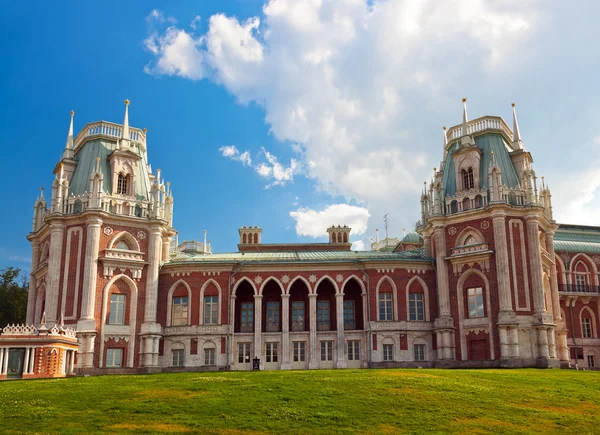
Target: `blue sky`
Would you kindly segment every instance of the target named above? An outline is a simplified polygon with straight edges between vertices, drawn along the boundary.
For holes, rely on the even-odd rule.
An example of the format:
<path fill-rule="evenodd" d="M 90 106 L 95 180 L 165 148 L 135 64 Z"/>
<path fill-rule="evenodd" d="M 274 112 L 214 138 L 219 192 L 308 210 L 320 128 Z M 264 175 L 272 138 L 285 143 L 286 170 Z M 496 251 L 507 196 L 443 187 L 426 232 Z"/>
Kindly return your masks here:
<path fill-rule="evenodd" d="M 75 110 L 75 130 L 100 119 L 122 123 L 124 98 L 131 99 L 130 123 L 148 130 L 149 160 L 171 183 L 175 197 L 175 224 L 182 240 L 200 238 L 206 228 L 214 251 L 235 250 L 239 225 L 261 225 L 264 242 L 322 241 L 328 224 L 351 223 L 357 248 L 366 247 L 386 212 L 391 214 L 390 235 L 398 235 L 419 219 L 419 190 L 442 158 L 441 126 L 460 123 L 462 96 L 468 96 L 469 116 L 498 115 L 510 120 L 510 103 L 515 100 L 525 146 L 533 155 L 538 176 L 545 175 L 552 189 L 555 217 L 562 222 L 600 224 L 599 91 L 599 33 L 594 18 L 600 10 L 596 1 L 581 1 L 576 9 L 560 1 L 475 0 L 438 2 L 327 0 L 130 2 L 62 2 L 51 4 L 22 1 L 3 4 L 0 18 L 2 61 L 0 72 L 1 156 L 0 169 L 5 181 L 0 186 L 5 208 L 1 215 L 0 266 L 13 265 L 27 269 L 30 252 L 25 237 L 31 229 L 32 207 L 41 185 L 49 190 L 54 165 L 60 157 L 66 138 L 70 110 Z"/>

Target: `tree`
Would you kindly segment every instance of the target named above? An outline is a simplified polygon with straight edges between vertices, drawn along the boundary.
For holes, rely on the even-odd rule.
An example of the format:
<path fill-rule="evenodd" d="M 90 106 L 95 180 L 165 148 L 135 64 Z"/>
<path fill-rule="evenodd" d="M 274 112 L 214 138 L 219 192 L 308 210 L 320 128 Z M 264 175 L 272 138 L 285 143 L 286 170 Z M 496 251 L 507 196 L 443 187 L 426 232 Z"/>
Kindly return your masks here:
<path fill-rule="evenodd" d="M 8 267 L 0 271 L 0 328 L 4 327 L 8 324 L 14 324 L 25 323 L 26 319 L 28 294 L 28 281 L 26 277 L 21 276 L 20 283 L 18 282 L 21 270 L 18 268 Z"/>

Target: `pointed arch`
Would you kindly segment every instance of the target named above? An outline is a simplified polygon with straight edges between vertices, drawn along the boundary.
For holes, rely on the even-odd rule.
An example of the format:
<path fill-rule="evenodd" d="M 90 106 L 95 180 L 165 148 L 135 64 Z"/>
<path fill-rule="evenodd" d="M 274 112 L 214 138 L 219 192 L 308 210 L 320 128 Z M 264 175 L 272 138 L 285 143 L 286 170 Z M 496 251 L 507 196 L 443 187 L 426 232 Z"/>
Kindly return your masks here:
<path fill-rule="evenodd" d="M 493 332 L 494 330 L 492 318 L 490 290 L 490 286 L 489 281 L 485 275 L 480 271 L 471 267 L 461 275 L 457 283 L 458 307 L 459 319 L 458 317 L 461 348 L 461 359 L 466 361 L 468 357 L 466 341 L 463 324 L 465 318 L 464 311 L 464 285 L 468 277 L 472 275 L 476 275 L 480 277 L 484 284 L 484 290 L 486 301 L 486 316 L 488 320 L 488 332 L 490 352 L 490 359 L 495 359 L 494 343 Z"/>
<path fill-rule="evenodd" d="M 592 259 L 588 255 L 584 253 L 578 253 L 571 259 L 569 267 L 569 271 L 571 275 L 572 284 L 575 285 L 575 276 L 577 266 L 581 261 L 587 269 L 587 275 L 589 280 L 588 285 L 600 285 L 598 278 L 598 271 L 596 265 Z"/>
<path fill-rule="evenodd" d="M 234 284 L 234 286 L 232 290 L 232 296 L 236 296 L 237 289 L 241 284 L 242 282 L 246 281 L 250 284 L 254 291 L 254 296 L 258 295 L 258 291 L 256 287 L 256 286 L 252 280 L 245 276 L 241 278 Z"/>
<path fill-rule="evenodd" d="M 389 276 L 385 275 L 378 282 L 376 288 L 376 317 L 379 321 L 379 311 L 380 289 L 381 285 L 385 282 L 389 282 L 392 289 L 392 293 L 393 321 L 398 321 L 399 317 L 398 316 L 398 302 L 397 287 L 395 283 Z"/>
<path fill-rule="evenodd" d="M 557 268 L 557 279 L 559 284 L 566 285 L 567 283 L 566 272 L 567 270 L 564 262 L 558 253 L 555 253 L 555 261 L 558 267 Z M 559 280 L 559 276 L 563 279 L 561 280 L 560 278 Z"/>
<path fill-rule="evenodd" d="M 108 244 L 108 249 L 115 249 L 116 245 L 121 241 L 125 242 L 128 246 L 130 250 L 140 252 L 141 250 L 138 242 L 136 238 L 130 233 L 126 231 L 122 231 L 117 234 Z"/>
<path fill-rule="evenodd" d="M 188 296 L 188 315 L 187 324 L 190 325 L 191 323 L 191 319 L 192 295 L 191 289 L 188 283 L 184 280 L 180 279 L 171 286 L 168 292 L 167 301 L 167 319 L 166 326 L 172 326 L 172 310 L 173 294 L 177 287 L 182 284 L 187 290 Z"/>
<path fill-rule="evenodd" d="M 222 299 L 222 291 L 220 286 L 218 282 L 210 277 L 202 286 L 200 292 L 200 325 L 204 325 L 205 320 L 204 317 L 205 306 L 205 301 L 204 294 L 209 285 L 213 284 L 216 288 L 218 293 L 217 312 L 217 324 L 220 325 L 221 323 Z"/>
<path fill-rule="evenodd" d="M 286 294 L 290 294 L 290 290 L 293 284 L 298 280 L 303 281 L 308 289 L 308 293 L 312 295 L 313 290 L 312 287 L 307 279 L 300 275 L 299 275 L 295 277 L 288 283 L 286 290 Z"/>
<path fill-rule="evenodd" d="M 330 281 L 334 288 L 335 292 L 335 294 L 339 294 L 340 290 L 337 284 L 333 278 L 328 275 L 323 275 L 315 284 L 315 294 L 317 294 L 317 292 L 319 285 L 322 281 L 326 280 Z"/>
<path fill-rule="evenodd" d="M 473 238 L 479 243 L 485 243 L 485 238 L 481 232 L 477 229 L 471 226 L 468 226 L 462 230 L 459 234 L 456 239 L 455 247 L 464 246 L 471 236 Z"/>
<path fill-rule="evenodd" d="M 408 282 L 405 290 L 407 315 L 406 319 L 410 321 L 410 305 L 409 301 L 410 287 L 414 282 L 418 282 L 421 286 L 423 290 L 424 294 L 424 321 L 428 322 L 430 321 L 429 304 L 429 293 L 428 286 L 422 278 L 418 276 L 413 276 Z"/>
<path fill-rule="evenodd" d="M 591 337 L 589 337 L 594 339 L 598 337 L 597 333 L 596 324 L 596 317 L 593 311 L 589 306 L 586 305 L 580 310 L 579 315 L 580 324 L 581 332 L 581 336 L 583 339 L 583 326 L 584 312 L 588 313 L 591 320 Z"/>
<path fill-rule="evenodd" d="M 262 295 L 265 287 L 269 281 L 275 281 L 278 285 L 281 291 L 281 295 L 285 294 L 285 287 L 281 282 L 281 281 L 274 276 L 269 276 L 268 278 L 263 281 L 260 287 L 259 291 L 259 295 Z"/>
<path fill-rule="evenodd" d="M 103 359 L 104 351 L 105 336 L 107 333 L 107 326 L 110 328 L 113 325 L 106 325 L 106 319 L 109 303 L 108 296 L 112 285 L 121 280 L 127 284 L 131 293 L 129 300 L 129 307 L 127 307 L 129 311 L 129 341 L 127 353 L 127 367 L 133 367 L 134 361 L 135 330 L 137 322 L 138 289 L 135 282 L 128 276 L 124 274 L 120 274 L 114 276 L 108 281 L 103 290 L 102 302 L 101 333 L 100 354 L 99 367 L 103 367 L 104 363 Z M 125 328 L 121 325 L 118 326 L 121 336 Z"/>
<path fill-rule="evenodd" d="M 346 278 L 346 280 L 340 285 L 342 294 L 346 285 L 351 279 L 355 279 L 358 283 L 364 296 L 366 293 L 366 288 L 362 279 L 358 278 L 355 274 L 353 274 Z"/>

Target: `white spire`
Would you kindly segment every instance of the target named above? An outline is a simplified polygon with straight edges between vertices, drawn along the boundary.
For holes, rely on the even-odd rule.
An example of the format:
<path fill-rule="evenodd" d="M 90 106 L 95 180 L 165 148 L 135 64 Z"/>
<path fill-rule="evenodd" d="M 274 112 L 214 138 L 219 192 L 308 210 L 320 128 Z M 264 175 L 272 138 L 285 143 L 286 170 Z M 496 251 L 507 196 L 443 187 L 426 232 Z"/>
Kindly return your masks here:
<path fill-rule="evenodd" d="M 68 135 L 64 152 L 63 153 L 63 158 L 73 158 L 74 154 L 73 133 L 74 115 L 74 111 L 70 111 L 70 123 Z"/>
<path fill-rule="evenodd" d="M 463 98 L 462 100 L 463 104 L 463 125 L 462 136 L 466 136 L 468 133 L 468 124 L 467 107 L 466 103 L 467 99 Z"/>
<path fill-rule="evenodd" d="M 517 144 L 518 145 L 518 149 L 524 149 L 523 144 L 521 138 L 517 119 L 515 103 L 513 101 L 512 105 L 513 113 L 513 144 Z"/>
<path fill-rule="evenodd" d="M 124 101 L 125 105 L 125 112 L 123 124 L 122 135 L 121 141 L 123 145 L 127 144 L 128 145 L 129 144 L 130 136 L 129 126 L 128 113 L 128 106 L 130 105 L 130 101 L 127 99 Z"/>

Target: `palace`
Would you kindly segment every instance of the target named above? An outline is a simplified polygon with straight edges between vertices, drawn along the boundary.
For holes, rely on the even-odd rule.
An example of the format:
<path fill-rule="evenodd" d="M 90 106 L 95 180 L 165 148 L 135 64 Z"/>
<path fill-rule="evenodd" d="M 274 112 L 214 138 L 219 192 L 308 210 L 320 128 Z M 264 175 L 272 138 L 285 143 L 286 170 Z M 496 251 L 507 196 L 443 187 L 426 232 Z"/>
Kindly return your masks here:
<path fill-rule="evenodd" d="M 31 234 L 32 263 L 26 325 L 6 325 L 0 336 L 0 377 L 53 377 L 77 374 L 136 373 L 191 370 L 305 369 L 388 367 L 595 367 L 600 350 L 596 318 L 599 313 L 600 228 L 555 223 L 549 186 L 533 170 L 533 158 L 521 139 L 514 104 L 512 130 L 502 118 L 488 115 L 469 122 L 464 99 L 462 123 L 443 131 L 442 162 L 420 196 L 421 214 L 415 230 L 398 239 L 374 240 L 369 251 L 351 251 L 350 228 L 340 222 L 327 228 L 328 243 L 262 243 L 262 228 L 241 226 L 237 253 L 213 253 L 208 240 L 178 243 L 173 221 L 174 199 L 168 183 L 149 164 L 146 131 L 130 126 L 127 100 L 123 125 L 103 121 L 86 124 L 76 137 L 73 133 L 73 112 L 62 159 L 55 166 L 50 204 L 42 192 L 36 200 Z"/>

